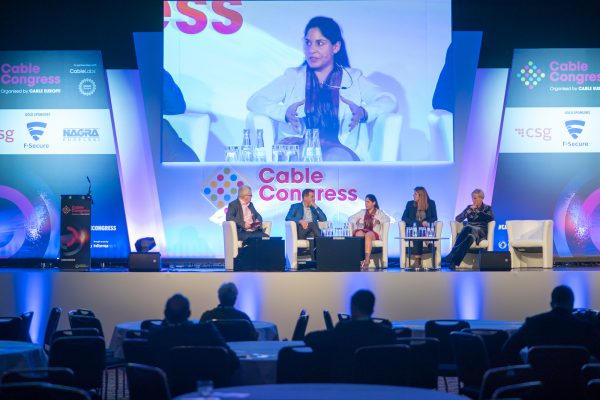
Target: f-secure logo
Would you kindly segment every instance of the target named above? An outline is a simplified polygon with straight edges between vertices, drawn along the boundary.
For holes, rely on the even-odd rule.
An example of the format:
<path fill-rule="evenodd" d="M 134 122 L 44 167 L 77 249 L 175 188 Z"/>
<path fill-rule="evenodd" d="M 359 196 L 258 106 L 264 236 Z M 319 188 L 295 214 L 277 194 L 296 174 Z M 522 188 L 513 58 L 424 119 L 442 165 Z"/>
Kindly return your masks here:
<path fill-rule="evenodd" d="M 37 142 L 44 133 L 48 123 L 37 121 L 33 122 L 31 122 L 27 124 L 27 128 L 32 138 Z"/>
<path fill-rule="evenodd" d="M 570 136 L 574 139 L 578 139 L 579 136 L 582 132 L 585 125 L 585 121 L 581 120 L 568 120 L 564 122 Z"/>

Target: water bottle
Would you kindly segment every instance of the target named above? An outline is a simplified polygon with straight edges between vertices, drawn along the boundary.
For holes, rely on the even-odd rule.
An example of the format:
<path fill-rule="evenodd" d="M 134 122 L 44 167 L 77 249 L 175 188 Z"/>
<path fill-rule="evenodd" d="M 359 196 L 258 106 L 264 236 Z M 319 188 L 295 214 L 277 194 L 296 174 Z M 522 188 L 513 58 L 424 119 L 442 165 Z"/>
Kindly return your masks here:
<path fill-rule="evenodd" d="M 413 224 L 412 232 L 412 236 L 415 237 L 417 236 L 417 225 L 415 221 Z"/>
<path fill-rule="evenodd" d="M 306 162 L 313 162 L 314 160 L 314 149 L 313 130 L 308 128 L 305 132 L 304 138 L 303 151 L 303 161 Z"/>
<path fill-rule="evenodd" d="M 322 152 L 320 142 L 319 133 L 319 129 L 313 129 L 312 142 L 312 143 L 314 150 L 314 161 L 317 162 L 322 162 Z"/>
<path fill-rule="evenodd" d="M 258 129 L 257 132 L 257 144 L 255 149 L 254 150 L 254 161 L 259 162 L 266 162 L 266 153 L 264 145 L 263 133 L 263 129 Z"/>
<path fill-rule="evenodd" d="M 241 161 L 252 161 L 252 157 L 253 155 L 250 136 L 250 130 L 248 129 L 244 129 L 243 132 L 243 142 L 241 148 Z"/>

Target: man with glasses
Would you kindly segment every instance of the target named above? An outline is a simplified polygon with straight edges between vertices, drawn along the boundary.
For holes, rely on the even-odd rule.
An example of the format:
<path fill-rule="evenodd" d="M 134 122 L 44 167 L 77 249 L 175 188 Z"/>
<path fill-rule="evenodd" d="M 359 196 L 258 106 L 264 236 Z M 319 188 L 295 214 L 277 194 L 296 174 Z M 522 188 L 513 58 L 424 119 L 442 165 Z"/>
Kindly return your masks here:
<path fill-rule="evenodd" d="M 226 220 L 235 222 L 239 240 L 243 242 L 250 238 L 269 237 L 262 229 L 262 217 L 256 210 L 251 202 L 252 196 L 252 189 L 248 186 L 244 185 L 239 188 L 237 199 L 229 203 L 226 215 Z"/>

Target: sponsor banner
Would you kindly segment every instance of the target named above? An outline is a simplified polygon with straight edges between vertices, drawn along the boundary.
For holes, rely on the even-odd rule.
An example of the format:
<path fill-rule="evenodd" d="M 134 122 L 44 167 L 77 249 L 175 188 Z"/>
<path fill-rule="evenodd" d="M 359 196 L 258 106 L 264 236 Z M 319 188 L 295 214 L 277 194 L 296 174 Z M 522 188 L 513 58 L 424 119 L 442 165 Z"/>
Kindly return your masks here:
<path fill-rule="evenodd" d="M 60 268 L 65 269 L 75 269 L 88 268 L 91 266 L 90 245 L 91 205 L 91 197 L 82 195 L 61 195 L 61 204 Z"/>
<path fill-rule="evenodd" d="M 600 49 L 515 49 L 509 81 L 509 89 L 507 94 L 506 107 L 600 107 Z"/>
<path fill-rule="evenodd" d="M 44 109 L 93 108 L 108 108 L 108 103 L 104 72 L 100 51 L 0 51 L 0 109 L 22 109 L 39 108 Z"/>
<path fill-rule="evenodd" d="M 115 148 L 110 113 L 108 109 L 82 109 L 16 110 L 0 110 L 0 154 L 24 154 L 28 155 L 51 154 L 115 154 Z"/>
<path fill-rule="evenodd" d="M 548 107 L 546 108 L 509 108 L 505 110 L 500 151 L 502 153 L 585 153 L 600 152 L 600 108 L 586 108 Z"/>

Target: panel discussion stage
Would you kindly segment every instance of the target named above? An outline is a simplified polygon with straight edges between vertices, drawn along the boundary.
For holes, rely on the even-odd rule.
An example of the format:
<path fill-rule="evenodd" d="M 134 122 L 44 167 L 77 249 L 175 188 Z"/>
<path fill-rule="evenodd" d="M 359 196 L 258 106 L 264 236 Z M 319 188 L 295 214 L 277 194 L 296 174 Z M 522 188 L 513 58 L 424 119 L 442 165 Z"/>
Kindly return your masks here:
<path fill-rule="evenodd" d="M 416 272 L 392 270 L 385 272 L 149 272 L 140 273 L 94 270 L 86 272 L 62 272 L 57 270 L 7 269 L 0 270 L 1 315 L 13 315 L 25 309 L 36 309 L 31 331 L 34 339 L 42 334 L 50 307 L 59 306 L 65 311 L 78 308 L 92 309 L 102 322 L 106 335 L 110 335 L 117 323 L 162 317 L 165 300 L 175 293 L 182 293 L 191 300 L 192 318 L 199 318 L 201 313 L 217 305 L 217 289 L 223 282 L 234 281 L 239 289 L 237 307 L 248 313 L 253 320 L 272 321 L 278 325 L 280 338 L 290 338 L 299 312 L 305 308 L 310 316 L 308 331 L 324 329 L 322 310 L 327 308 L 333 315 L 349 312 L 349 300 L 352 293 L 361 288 L 371 289 L 376 295 L 375 315 L 396 321 L 403 320 L 446 318 L 522 321 L 528 316 L 549 309 L 550 291 L 559 284 L 568 284 L 575 292 L 575 307 L 592 307 L 600 303 L 600 271 L 593 268 L 556 269 L 524 269 L 507 272 L 456 271 Z M 63 317 L 59 327 L 68 328 L 68 321 Z"/>

